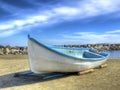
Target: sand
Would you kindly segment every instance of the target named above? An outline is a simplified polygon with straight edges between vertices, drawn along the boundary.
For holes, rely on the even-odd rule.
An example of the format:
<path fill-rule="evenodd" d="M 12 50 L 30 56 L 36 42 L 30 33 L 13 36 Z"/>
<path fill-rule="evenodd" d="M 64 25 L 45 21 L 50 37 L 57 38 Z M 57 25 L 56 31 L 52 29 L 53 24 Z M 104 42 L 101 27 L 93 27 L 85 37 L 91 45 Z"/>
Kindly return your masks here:
<path fill-rule="evenodd" d="M 27 56 L 13 55 L 2 55 L 4 56 L 0 56 L 0 90 L 120 90 L 120 59 L 110 59 L 106 62 L 108 65 L 108 67 L 100 69 L 95 69 L 95 72 L 78 76 L 77 75 L 73 75 L 65 77 L 58 78 L 50 80 L 41 80 L 40 78 L 36 77 L 31 77 L 33 78 L 27 77 L 14 77 L 14 73 L 23 71 L 27 71 L 29 70 L 29 66 L 27 58 Z"/>

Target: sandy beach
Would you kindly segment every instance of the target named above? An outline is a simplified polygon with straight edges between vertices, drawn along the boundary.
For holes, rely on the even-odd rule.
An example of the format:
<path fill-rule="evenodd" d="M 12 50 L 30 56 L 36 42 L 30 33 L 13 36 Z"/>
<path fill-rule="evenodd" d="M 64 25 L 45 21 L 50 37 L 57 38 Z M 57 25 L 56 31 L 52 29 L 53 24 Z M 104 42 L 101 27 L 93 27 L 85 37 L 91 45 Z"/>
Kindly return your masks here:
<path fill-rule="evenodd" d="M 108 67 L 100 69 L 95 69 L 95 72 L 83 75 L 78 76 L 76 75 L 72 75 L 65 77 L 58 78 L 50 80 L 41 80 L 40 78 L 36 77 L 31 77 L 33 78 L 27 77 L 14 77 L 14 74 L 18 72 L 22 72 L 30 70 L 29 67 L 27 56 L 27 55 L 22 56 L 18 55 L 1 55 L 0 58 L 0 90 L 120 90 L 120 59 L 110 59 L 106 62 L 108 65 Z"/>

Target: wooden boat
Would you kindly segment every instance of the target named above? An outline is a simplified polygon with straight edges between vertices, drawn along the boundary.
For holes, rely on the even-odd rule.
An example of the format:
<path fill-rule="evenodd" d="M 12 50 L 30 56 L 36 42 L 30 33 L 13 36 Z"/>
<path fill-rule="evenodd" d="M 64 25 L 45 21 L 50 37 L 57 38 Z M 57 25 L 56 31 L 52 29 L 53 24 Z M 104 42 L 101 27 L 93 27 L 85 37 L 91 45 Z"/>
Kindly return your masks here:
<path fill-rule="evenodd" d="M 34 38 L 28 37 L 28 51 L 29 61 L 30 67 L 32 72 L 36 73 L 40 73 L 57 72 L 77 72 L 82 71 L 88 69 L 97 67 L 104 63 L 108 58 L 109 56 L 109 54 L 105 53 L 100 53 L 92 49 L 88 48 L 73 48 L 65 47 L 49 46 L 45 45 L 35 40 Z"/>

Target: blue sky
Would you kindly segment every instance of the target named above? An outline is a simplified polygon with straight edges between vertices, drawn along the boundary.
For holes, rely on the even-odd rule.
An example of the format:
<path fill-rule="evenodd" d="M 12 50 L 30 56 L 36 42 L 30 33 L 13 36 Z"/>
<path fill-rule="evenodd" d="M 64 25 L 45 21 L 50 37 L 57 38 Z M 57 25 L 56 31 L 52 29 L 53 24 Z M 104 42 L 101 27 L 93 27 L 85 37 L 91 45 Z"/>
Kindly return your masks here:
<path fill-rule="evenodd" d="M 34 38 L 41 42 L 48 44 L 81 44 L 102 43 L 120 43 L 120 38 L 119 40 L 120 34 L 120 8 L 119 10 L 120 4 L 120 0 L 0 0 L 0 45 L 9 45 L 7 44 L 14 46 L 27 46 L 27 35 L 29 34 Z"/>

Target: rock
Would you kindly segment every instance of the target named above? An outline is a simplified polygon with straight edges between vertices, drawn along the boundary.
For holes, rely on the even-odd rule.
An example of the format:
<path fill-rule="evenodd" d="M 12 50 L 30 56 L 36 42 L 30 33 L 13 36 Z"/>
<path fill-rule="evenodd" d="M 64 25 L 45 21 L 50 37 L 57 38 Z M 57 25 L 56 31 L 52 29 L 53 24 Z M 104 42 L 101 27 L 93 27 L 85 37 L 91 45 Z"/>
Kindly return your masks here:
<path fill-rule="evenodd" d="M 10 50 L 7 46 L 5 49 L 5 54 L 9 54 L 10 52 Z"/>

